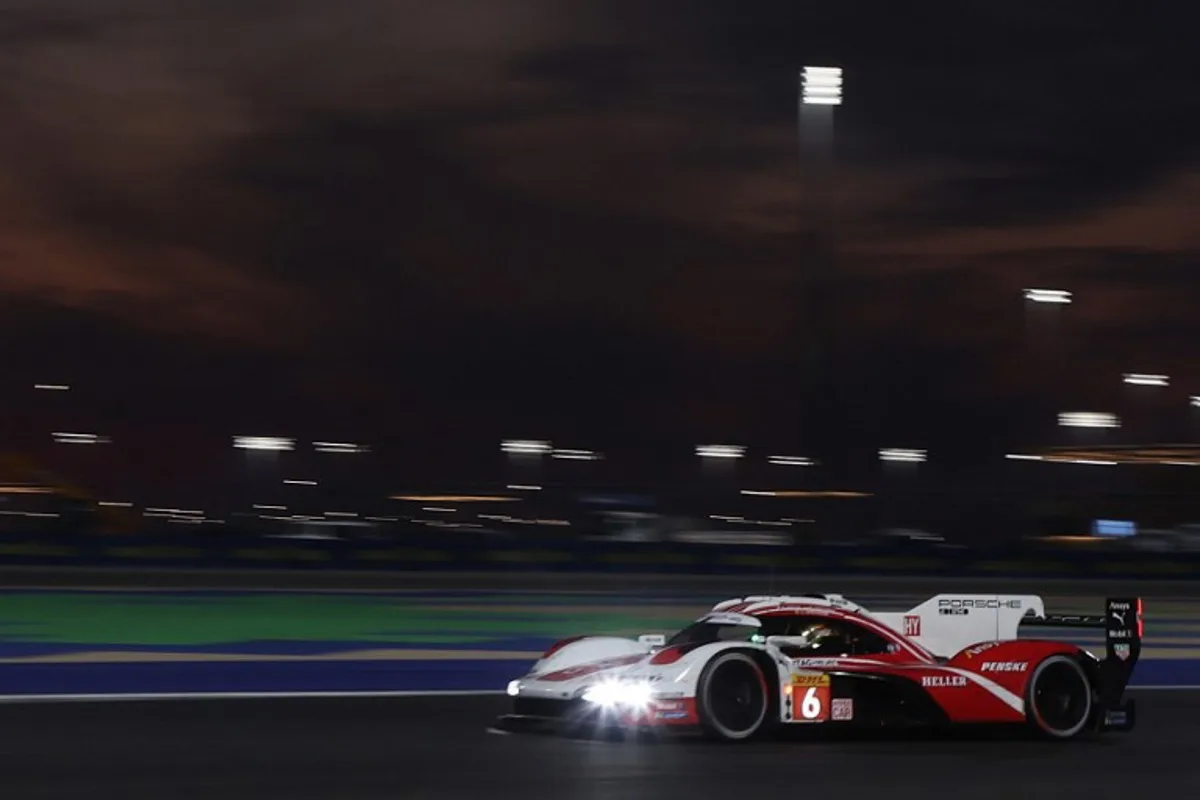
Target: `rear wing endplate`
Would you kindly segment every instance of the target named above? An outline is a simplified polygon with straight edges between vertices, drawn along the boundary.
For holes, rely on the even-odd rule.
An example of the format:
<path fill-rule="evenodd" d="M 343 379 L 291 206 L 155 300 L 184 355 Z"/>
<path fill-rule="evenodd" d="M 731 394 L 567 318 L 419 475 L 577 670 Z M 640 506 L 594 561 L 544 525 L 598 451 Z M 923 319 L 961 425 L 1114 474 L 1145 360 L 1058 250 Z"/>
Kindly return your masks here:
<path fill-rule="evenodd" d="M 1105 658 L 1101 659 L 1098 690 L 1102 702 L 1109 708 L 1118 707 L 1140 656 L 1144 635 L 1143 602 L 1141 597 L 1106 598 L 1104 615 L 1047 615 L 1022 619 L 1021 627 L 1100 629 L 1105 631 Z"/>

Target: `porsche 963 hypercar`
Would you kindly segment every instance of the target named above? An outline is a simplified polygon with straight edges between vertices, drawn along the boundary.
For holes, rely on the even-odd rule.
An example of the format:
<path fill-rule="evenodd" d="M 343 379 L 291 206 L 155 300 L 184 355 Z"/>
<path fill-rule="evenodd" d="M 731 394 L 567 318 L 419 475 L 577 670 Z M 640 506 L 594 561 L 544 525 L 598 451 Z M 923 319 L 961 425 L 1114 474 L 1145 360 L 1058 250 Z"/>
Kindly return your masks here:
<path fill-rule="evenodd" d="M 873 613 L 840 595 L 752 596 L 727 600 L 671 636 L 647 635 L 635 639 L 607 636 L 580 636 L 558 641 L 524 674 L 507 685 L 513 709 L 497 723 L 508 730 L 545 727 L 562 730 L 615 725 L 618 729 L 697 730 L 720 741 L 746 741 L 787 726 L 804 725 L 825 727 L 980 724 L 1017 724 L 1052 739 L 1069 739 L 1088 732 L 1132 730 L 1136 704 L 1124 694 L 1140 654 L 1143 631 L 1141 598 L 1108 598 L 1102 616 L 1046 615 L 1042 598 L 1035 595 L 941 594 L 907 611 Z M 1105 650 L 1100 656 L 1075 643 L 1025 635 L 1028 628 L 1103 628 Z"/>

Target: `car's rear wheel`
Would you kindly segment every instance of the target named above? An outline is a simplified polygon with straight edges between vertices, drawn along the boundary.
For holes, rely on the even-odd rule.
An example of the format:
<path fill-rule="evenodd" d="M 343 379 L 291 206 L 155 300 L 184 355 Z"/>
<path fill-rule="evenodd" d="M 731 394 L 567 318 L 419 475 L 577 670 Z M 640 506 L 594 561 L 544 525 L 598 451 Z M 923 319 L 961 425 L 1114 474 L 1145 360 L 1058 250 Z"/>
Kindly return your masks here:
<path fill-rule="evenodd" d="M 733 651 L 719 654 L 708 663 L 699 680 L 697 691 L 699 720 L 703 731 L 712 738 L 727 741 L 744 741 L 765 730 L 771 701 L 767 680 L 762 668 L 753 657 L 745 653 Z"/>
<path fill-rule="evenodd" d="M 1069 739 L 1078 735 L 1087 728 L 1093 709 L 1093 689 L 1090 679 L 1078 659 L 1065 655 L 1054 655 L 1041 661 L 1035 668 L 1029 681 L 1026 694 L 1027 710 L 1027 719 L 1038 733 L 1056 739 Z"/>

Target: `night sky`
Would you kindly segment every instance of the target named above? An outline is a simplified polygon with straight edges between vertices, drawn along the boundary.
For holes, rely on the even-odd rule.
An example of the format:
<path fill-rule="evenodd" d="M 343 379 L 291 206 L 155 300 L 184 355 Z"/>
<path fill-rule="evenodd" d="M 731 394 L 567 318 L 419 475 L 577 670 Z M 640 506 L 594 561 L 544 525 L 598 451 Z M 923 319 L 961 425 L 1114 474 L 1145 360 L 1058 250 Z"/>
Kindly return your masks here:
<path fill-rule="evenodd" d="M 4 346 L 5 437 L 24 450 L 48 445 L 50 429 L 113 434 L 128 469 L 187 476 L 185 453 L 244 433 L 383 442 L 410 461 L 493 458 L 501 436 L 537 437 L 629 454 L 644 463 L 703 441 L 736 441 L 774 452 L 840 452 L 850 461 L 885 445 L 987 453 L 1042 441 L 1059 409 L 1123 410 L 1122 371 L 1165 372 L 1173 378 L 1162 407 L 1186 420 L 1188 393 L 1200 394 L 1196 269 L 1200 238 L 1198 11 L 1189 2 L 920 2 L 473 0 L 404 1 L 4 0 L 0 5 L 0 325 Z M 805 63 L 844 67 L 846 103 L 836 111 L 835 170 L 826 182 L 798 170 L 796 72 Z M 1024 286 L 1072 289 L 1077 303 L 1031 318 L 1020 297 Z M 804 236 L 824 207 L 832 259 Z M 32 392 L 36 381 L 71 383 L 70 398 Z M 838 274 L 814 304 L 813 278 Z M 837 320 L 832 339 L 813 310 Z"/>

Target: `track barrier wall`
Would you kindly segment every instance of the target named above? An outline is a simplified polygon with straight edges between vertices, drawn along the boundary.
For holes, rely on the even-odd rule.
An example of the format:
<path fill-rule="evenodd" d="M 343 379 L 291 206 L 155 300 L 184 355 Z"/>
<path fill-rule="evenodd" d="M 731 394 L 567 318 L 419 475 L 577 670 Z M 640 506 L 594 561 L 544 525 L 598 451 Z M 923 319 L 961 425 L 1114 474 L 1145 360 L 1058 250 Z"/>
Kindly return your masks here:
<path fill-rule="evenodd" d="M 196 538 L 153 536 L 122 537 L 0 536 L 0 567 L 18 567 L 202 569 L 223 570 L 272 569 L 323 571 L 364 571 L 506 573 L 550 572 L 577 573 L 712 575 L 816 574 L 878 576 L 1020 577 L 1042 579 L 1093 579 L 1185 580 L 1200 578 L 1200 554 L 1100 551 L 1085 545 L 1073 550 L 1058 549 L 934 550 L 918 553 L 863 548 L 670 543 L 619 543 L 602 541 L 470 538 L 412 538 L 372 541 L 281 539 L 225 534 Z"/>

